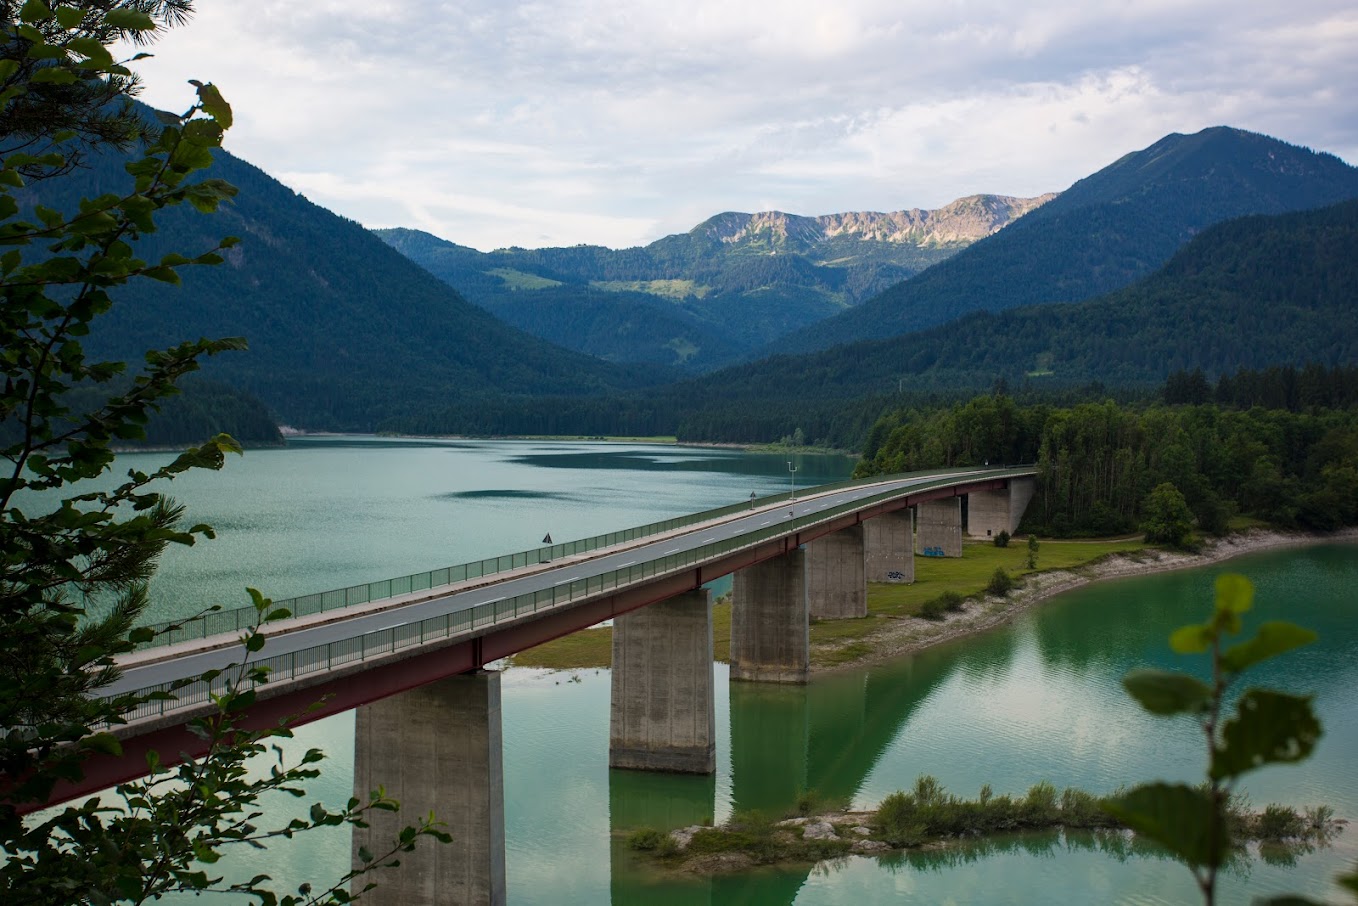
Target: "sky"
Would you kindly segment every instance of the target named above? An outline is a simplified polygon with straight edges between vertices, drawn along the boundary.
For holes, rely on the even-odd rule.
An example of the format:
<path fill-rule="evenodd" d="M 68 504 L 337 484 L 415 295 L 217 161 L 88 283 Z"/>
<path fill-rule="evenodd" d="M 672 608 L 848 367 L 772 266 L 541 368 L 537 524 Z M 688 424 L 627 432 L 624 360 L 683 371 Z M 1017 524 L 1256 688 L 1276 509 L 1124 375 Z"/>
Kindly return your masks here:
<path fill-rule="evenodd" d="M 979 192 L 1027 196 L 1058 190 L 1169 133 L 1229 124 L 1358 161 L 1358 5 L 1351 0 L 930 0 L 670 0 L 196 0 L 193 20 L 166 33 L 136 65 L 146 84 L 142 99 L 164 109 L 184 110 L 192 100 L 191 77 L 216 83 L 236 112 L 225 147 L 315 202 L 369 227 L 410 227 L 477 249 L 597 244 L 621 249 L 683 231 L 720 212 L 777 210 L 806 215 L 937 207 Z"/>

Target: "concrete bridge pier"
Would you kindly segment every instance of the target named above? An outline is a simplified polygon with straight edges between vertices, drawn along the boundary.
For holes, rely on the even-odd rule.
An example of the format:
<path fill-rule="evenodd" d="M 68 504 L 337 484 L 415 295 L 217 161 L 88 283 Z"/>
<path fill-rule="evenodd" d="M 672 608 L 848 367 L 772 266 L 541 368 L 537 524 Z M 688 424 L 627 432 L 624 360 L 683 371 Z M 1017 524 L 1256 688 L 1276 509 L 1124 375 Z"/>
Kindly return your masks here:
<path fill-rule="evenodd" d="M 712 615 L 708 589 L 700 588 L 623 615 L 614 619 L 609 765 L 615 768 L 707 774 L 715 772 L 715 743 Z"/>
<path fill-rule="evenodd" d="M 481 671 L 443 679 L 356 709 L 354 795 L 363 801 L 380 785 L 402 804 L 399 812 L 373 810 L 367 817 L 370 827 L 353 829 L 352 849 L 355 866 L 361 846 L 376 854 L 384 853 L 403 828 L 432 810 L 445 824 L 453 842 L 420 841 L 413 852 L 400 854 L 400 868 L 381 870 L 378 887 L 363 895 L 363 902 L 380 906 L 446 906 L 461 904 L 499 906 L 506 903 L 500 677 L 498 672 Z M 353 891 L 356 895 L 371 878 L 359 877 Z"/>
<path fill-rule="evenodd" d="M 908 508 L 878 516 L 863 523 L 864 533 L 866 582 L 882 582 L 909 583 L 914 581 L 914 528 L 912 511 Z"/>
<path fill-rule="evenodd" d="M 845 619 L 867 616 L 867 604 L 865 562 L 865 529 L 863 524 L 856 524 L 806 544 L 807 595 L 810 619 Z"/>
<path fill-rule="evenodd" d="M 806 683 L 809 678 L 809 614 L 806 575 L 807 553 L 799 548 L 782 555 L 736 572 L 733 577 L 730 676 L 732 680 L 791 683 Z"/>
<path fill-rule="evenodd" d="M 918 553 L 928 556 L 962 557 L 961 497 L 946 498 L 918 504 L 917 535 Z"/>
<path fill-rule="evenodd" d="M 1010 480 L 1007 489 L 992 491 L 973 491 L 968 496 L 968 521 L 967 534 L 974 538 L 992 538 L 1005 531 L 1012 535 L 1016 532 L 1024 512 L 1034 493 L 1036 479 L 1024 477 Z"/>

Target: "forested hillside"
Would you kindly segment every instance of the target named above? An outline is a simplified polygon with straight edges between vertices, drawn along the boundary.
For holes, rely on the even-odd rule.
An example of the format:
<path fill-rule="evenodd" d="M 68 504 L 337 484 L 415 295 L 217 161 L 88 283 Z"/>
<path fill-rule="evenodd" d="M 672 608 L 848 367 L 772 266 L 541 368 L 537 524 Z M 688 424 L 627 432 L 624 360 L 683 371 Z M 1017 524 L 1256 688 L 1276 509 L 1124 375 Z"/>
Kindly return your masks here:
<path fill-rule="evenodd" d="M 1212 227 L 1190 243 L 1157 273 L 1122 291 L 1081 303 L 1027 307 L 999 313 L 978 312 L 946 325 L 910 335 L 849 345 L 801 357 L 783 356 L 725 370 L 683 385 L 692 399 L 758 400 L 789 395 L 849 398 L 897 389 L 987 388 L 998 379 L 1010 384 L 1160 383 L 1171 370 L 1201 368 L 1214 375 L 1240 368 L 1311 362 L 1332 365 L 1358 362 L 1358 200 L 1314 211 L 1243 218 Z"/>
<path fill-rule="evenodd" d="M 960 199 L 936 211 L 870 212 L 804 217 L 777 212 L 720 214 L 684 233 L 666 237 L 644 247 L 615 250 L 594 246 L 537 249 L 507 248 L 485 254 L 418 231 L 399 229 L 374 231 L 388 243 L 480 305 L 516 327 L 577 350 L 617 361 L 653 362 L 704 371 L 738 359 L 782 335 L 835 314 L 949 256 L 1028 213 L 1050 198 L 1021 199 L 989 195 Z"/>
<path fill-rule="evenodd" d="M 89 345 L 96 354 L 138 362 L 145 350 L 200 336 L 246 336 L 251 350 L 217 357 L 206 364 L 204 375 L 254 393 L 288 423 L 315 428 L 371 429 L 384 417 L 485 394 L 587 394 L 643 386 L 657 379 L 650 370 L 620 368 L 519 333 L 461 298 L 457 293 L 359 226 L 307 201 L 256 168 L 222 152 L 210 173 L 239 187 L 237 199 L 213 217 L 171 208 L 158 220 L 160 231 L 137 242 L 138 254 L 151 260 L 170 252 L 193 254 L 212 248 L 222 235 L 242 238 L 222 266 L 191 269 L 182 287 L 140 284 L 120 292 Z M 79 197 L 127 190 L 131 183 L 118 158 L 95 156 L 87 169 L 64 179 L 39 182 L 15 196 L 28 203 L 73 211 Z"/>
<path fill-rule="evenodd" d="M 1037 462 L 1039 487 L 1024 518 L 1025 529 L 1047 534 L 1113 534 L 1135 530 L 1143 518 L 1150 491 L 1167 482 L 1182 494 L 1200 529 L 1219 533 L 1233 514 L 1244 514 L 1286 527 L 1331 530 L 1358 521 L 1358 370 L 1327 373 L 1331 380 L 1349 385 L 1341 407 L 1235 409 L 1230 403 L 1205 402 L 1197 405 L 1122 406 L 1111 401 L 1086 403 L 1070 407 L 1020 406 L 1004 395 L 980 397 L 951 408 L 895 410 L 875 423 L 856 474 L 861 476 L 933 468 L 1003 462 Z M 1256 385 L 1273 383 L 1282 392 L 1282 371 L 1245 377 Z"/>
<path fill-rule="evenodd" d="M 384 423 L 393 430 L 433 433 L 677 434 L 687 440 L 754 442 L 776 440 L 800 427 L 807 438 L 839 446 L 857 444 L 887 399 L 906 397 L 937 405 L 1001 384 L 1018 393 L 1055 402 L 1114 392 L 1125 401 L 1159 386 L 1171 371 L 1201 369 L 1211 378 L 1240 369 L 1312 363 L 1328 367 L 1358 364 L 1358 200 L 1315 211 L 1244 218 L 1214 226 L 1192 242 L 1158 273 L 1121 291 L 1087 302 L 977 314 L 922 333 L 841 347 L 807 356 L 783 356 L 620 398 L 517 401 L 510 407 L 488 399 L 440 407 Z"/>
<path fill-rule="evenodd" d="M 796 353 L 915 331 L 947 322 L 976 311 L 999 311 L 1023 305 L 1078 301 L 1122 287 L 1160 267 L 1182 245 L 1211 224 L 1244 215 L 1280 213 L 1318 207 L 1358 196 L 1358 170 L 1337 158 L 1236 129 L 1217 127 L 1189 136 L 1173 134 L 1076 183 L 1058 197 L 1006 229 L 967 248 L 954 257 L 840 315 L 770 345 L 768 352 Z"/>

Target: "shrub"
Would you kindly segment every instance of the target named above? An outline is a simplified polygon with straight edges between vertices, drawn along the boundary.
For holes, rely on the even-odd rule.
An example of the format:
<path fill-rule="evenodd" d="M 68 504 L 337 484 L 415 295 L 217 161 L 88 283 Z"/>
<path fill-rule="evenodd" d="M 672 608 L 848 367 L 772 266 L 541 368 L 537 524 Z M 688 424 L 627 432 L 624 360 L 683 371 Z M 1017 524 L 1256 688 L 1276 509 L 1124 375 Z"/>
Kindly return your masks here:
<path fill-rule="evenodd" d="M 1042 781 L 1031 787 L 1021 805 L 1023 820 L 1027 823 L 1039 826 L 1047 826 L 1057 821 L 1057 794 L 1054 786 L 1049 781 Z"/>
<path fill-rule="evenodd" d="M 1305 809 L 1305 820 L 1309 830 L 1313 832 L 1317 832 L 1325 830 L 1334 818 L 1334 809 L 1326 804 Z"/>
<path fill-rule="evenodd" d="M 1292 808 L 1276 804 L 1269 804 L 1258 817 L 1257 836 L 1262 840 L 1277 841 L 1302 837 L 1306 830 L 1306 819 Z"/>
<path fill-rule="evenodd" d="M 914 845 L 924 838 L 924 827 L 918 822 L 915 798 L 899 790 L 884 798 L 878 809 L 874 822 L 878 835 L 883 841 L 895 846 L 903 846 Z"/>
<path fill-rule="evenodd" d="M 826 799 L 816 790 L 807 790 L 800 793 L 795 802 L 792 816 L 804 817 L 814 815 L 827 809 Z"/>
<path fill-rule="evenodd" d="M 672 840 L 667 833 L 651 828 L 642 828 L 632 833 L 627 840 L 629 848 L 638 851 L 655 851 L 661 847 L 664 840 Z"/>
<path fill-rule="evenodd" d="M 1066 788 L 1062 793 L 1060 807 L 1062 823 L 1067 827 L 1078 828 L 1114 827 L 1115 821 L 1103 810 L 1100 798 L 1085 791 L 1074 788 Z"/>
<path fill-rule="evenodd" d="M 938 598 L 934 598 L 925 601 L 920 605 L 919 616 L 926 619 L 935 620 L 941 619 L 944 613 L 944 606 L 942 601 Z"/>
<path fill-rule="evenodd" d="M 940 602 L 944 610 L 951 612 L 959 612 L 963 610 L 964 600 L 962 596 L 956 592 L 950 591 L 946 591 L 939 595 L 937 600 Z"/>
<path fill-rule="evenodd" d="M 987 593 L 1004 598 L 1014 588 L 1014 579 L 1001 567 L 997 567 L 992 575 L 986 588 Z"/>
<path fill-rule="evenodd" d="M 1009 532 L 1005 530 L 1001 530 L 994 538 L 993 541 L 994 545 L 999 548 L 1004 548 L 1008 547 L 1011 536 Z"/>

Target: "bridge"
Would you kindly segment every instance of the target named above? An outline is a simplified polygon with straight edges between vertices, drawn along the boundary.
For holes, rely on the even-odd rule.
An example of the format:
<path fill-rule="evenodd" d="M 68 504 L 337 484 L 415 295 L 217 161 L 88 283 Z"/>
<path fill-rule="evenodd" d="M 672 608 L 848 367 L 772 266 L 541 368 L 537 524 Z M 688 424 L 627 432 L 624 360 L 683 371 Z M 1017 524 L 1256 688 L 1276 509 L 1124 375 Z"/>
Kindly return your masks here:
<path fill-rule="evenodd" d="M 290 715 L 305 722 L 357 707 L 354 786 L 361 792 L 408 777 L 401 799 L 422 813 L 432 808 L 448 819 L 459 853 L 451 859 L 444 847 L 426 852 L 439 863 L 401 872 L 401 878 L 384 879 L 382 889 L 391 902 L 431 901 L 431 889 L 460 902 L 504 902 L 503 799 L 500 751 L 498 674 L 482 668 L 500 658 L 609 619 L 614 619 L 610 766 L 704 774 L 715 770 L 711 607 L 705 583 L 734 573 L 730 675 L 733 680 L 804 684 L 809 677 L 809 620 L 866 616 L 866 582 L 912 581 L 914 553 L 960 557 L 963 533 L 982 538 L 1014 530 L 1033 492 L 1035 469 L 1020 467 L 919 473 L 832 485 L 761 499 L 594 538 L 283 602 L 295 615 L 270 626 L 262 663 L 272 672 L 243 724 L 262 727 Z M 59 789 L 52 802 L 71 799 L 141 775 L 145 752 L 201 754 L 202 741 L 184 729 L 187 719 L 212 711 L 208 683 L 176 691 L 174 699 L 149 701 L 117 729 L 124 755 L 90 762 L 84 781 Z M 186 630 L 166 631 L 161 644 L 122 658 L 123 675 L 106 694 L 151 693 L 248 659 L 239 634 L 250 613 L 212 614 L 193 639 Z M 400 821 L 384 812 L 367 832 L 355 831 L 354 848 L 394 836 Z"/>

